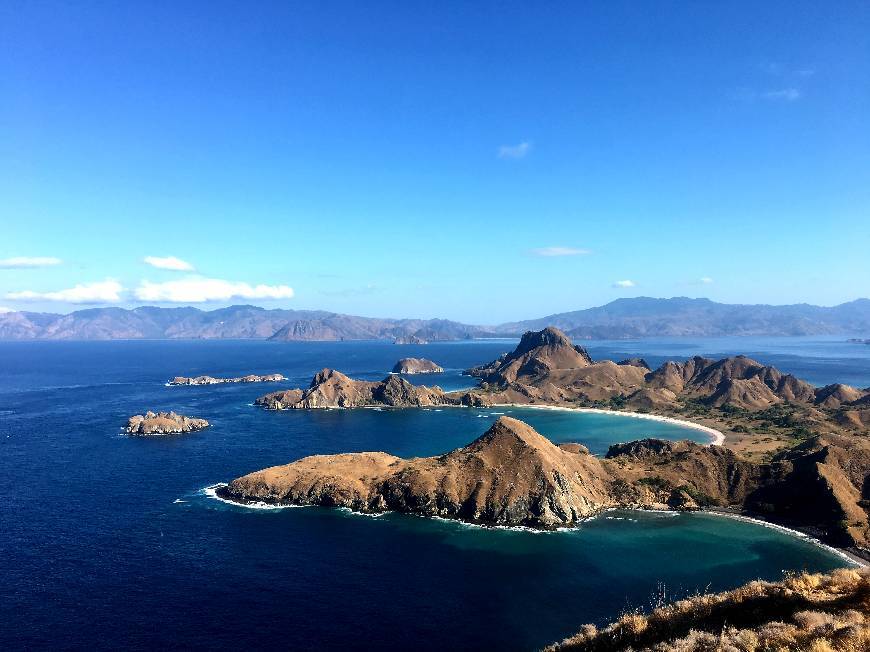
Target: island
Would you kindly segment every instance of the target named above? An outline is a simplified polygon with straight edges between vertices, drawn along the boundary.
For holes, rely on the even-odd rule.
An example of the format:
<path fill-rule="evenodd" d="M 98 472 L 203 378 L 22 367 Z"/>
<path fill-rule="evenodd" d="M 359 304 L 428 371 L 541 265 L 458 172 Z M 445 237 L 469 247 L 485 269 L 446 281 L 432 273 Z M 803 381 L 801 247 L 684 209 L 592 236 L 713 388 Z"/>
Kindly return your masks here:
<path fill-rule="evenodd" d="M 132 435 L 149 436 L 157 436 L 192 432 L 204 429 L 210 425 L 208 421 L 204 419 L 189 417 L 172 412 L 158 412 L 148 411 L 143 415 L 135 415 L 130 417 L 124 432 Z"/>
<path fill-rule="evenodd" d="M 600 628 L 592 624 L 585 625 L 577 634 L 547 648 L 547 652 L 597 652 L 623 650 L 670 652 L 683 652 L 707 650 L 764 650 L 851 651 L 866 650 L 870 635 L 870 570 L 844 568 L 825 574 L 799 573 L 787 576 L 780 582 L 754 581 L 732 590 L 719 593 L 697 595 L 668 604 L 657 605 L 651 613 L 627 612 L 617 621 Z"/>
<path fill-rule="evenodd" d="M 193 385 L 210 385 L 230 383 L 247 383 L 270 382 L 279 382 L 287 379 L 281 374 L 276 373 L 272 374 L 260 375 L 251 374 L 239 377 L 229 378 L 218 378 L 206 375 L 191 377 L 176 376 L 166 384 L 172 386 Z"/>
<path fill-rule="evenodd" d="M 416 374 L 443 373 L 444 369 L 442 367 L 430 360 L 422 358 L 402 358 L 393 366 L 392 373 L 409 375 Z"/>
<path fill-rule="evenodd" d="M 268 409 L 524 405 L 650 413 L 651 418 L 678 418 L 724 433 L 724 447 L 650 439 L 612 446 L 603 460 L 582 453 L 581 447 L 555 446 L 523 423 L 504 417 L 484 436 L 463 448 L 438 457 L 405 460 L 380 452 L 313 457 L 235 479 L 222 492 L 229 500 L 342 506 L 364 512 L 392 510 L 464 520 L 485 525 L 520 525 L 545 528 L 566 526 L 612 506 L 675 509 L 723 509 L 786 524 L 861 555 L 870 556 L 870 392 L 838 383 L 820 388 L 742 355 L 715 360 L 697 356 L 684 361 L 668 361 L 652 371 L 644 360 L 595 361 L 560 330 L 551 327 L 525 333 L 514 350 L 467 372 L 481 380 L 475 389 L 457 392 L 412 385 L 396 374 L 378 382 L 355 380 L 328 368 L 316 374 L 308 388 L 285 390 L 260 397 L 255 403 Z"/>

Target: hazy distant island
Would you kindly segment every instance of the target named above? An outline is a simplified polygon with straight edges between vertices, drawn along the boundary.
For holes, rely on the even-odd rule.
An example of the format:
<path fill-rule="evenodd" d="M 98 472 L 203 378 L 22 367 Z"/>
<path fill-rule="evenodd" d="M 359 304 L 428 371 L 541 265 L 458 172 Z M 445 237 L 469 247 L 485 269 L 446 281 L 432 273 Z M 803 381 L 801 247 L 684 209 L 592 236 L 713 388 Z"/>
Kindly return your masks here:
<path fill-rule="evenodd" d="M 847 340 L 850 343 L 865 344 L 870 345 L 870 338 L 865 339 L 857 338 L 854 338 Z"/>
<path fill-rule="evenodd" d="M 172 412 L 156 412 L 148 411 L 143 415 L 134 415 L 129 418 L 125 431 L 131 435 L 154 436 L 185 433 L 201 430 L 209 426 L 209 422 L 204 419 L 189 417 Z"/>
<path fill-rule="evenodd" d="M 227 378 L 218 378 L 206 375 L 191 377 L 176 376 L 166 384 L 173 386 L 190 385 L 209 385 L 233 383 L 279 382 L 287 379 L 281 374 L 277 373 L 273 374 L 259 375 L 251 374 L 239 377 Z"/>
<path fill-rule="evenodd" d="M 525 333 L 514 350 L 468 372 L 482 380 L 476 389 L 453 392 L 413 385 L 395 374 L 379 382 L 355 380 L 328 368 L 316 374 L 308 388 L 273 392 L 257 399 L 256 404 L 269 409 L 523 405 L 537 405 L 648 412 L 701 424 L 724 434 L 724 448 L 650 439 L 612 446 L 603 460 L 587 455 L 582 446 L 555 446 L 519 420 L 502 418 L 487 434 L 461 449 L 437 457 L 405 460 L 381 452 L 312 457 L 238 478 L 222 491 L 229 500 L 346 506 L 361 511 L 393 510 L 441 516 L 492 525 L 517 524 L 545 528 L 569 524 L 611 506 L 635 506 L 678 509 L 723 508 L 768 518 L 809 531 L 830 543 L 870 555 L 870 438 L 870 391 L 837 383 L 820 388 L 743 356 L 712 360 L 696 356 L 684 362 L 667 362 L 653 371 L 641 360 L 595 361 L 558 328 Z"/>
<path fill-rule="evenodd" d="M 422 358 L 402 358 L 393 366 L 392 373 L 411 375 L 416 374 L 439 373 L 443 373 L 444 369 L 433 361 Z"/>
<path fill-rule="evenodd" d="M 708 299 L 639 297 L 620 299 L 599 307 L 555 314 L 544 317 L 489 326 L 471 325 L 443 319 L 385 319 L 355 316 L 316 310 L 267 309 L 244 305 L 206 311 L 191 307 L 179 308 L 141 307 L 129 310 L 115 307 L 81 310 L 66 314 L 19 312 L 0 313 L 0 340 L 213 339 L 269 339 L 276 341 L 380 340 L 406 344 L 498 337 L 517 337 L 526 331 L 554 325 L 575 339 L 612 339 L 660 336 L 750 336 L 849 335 L 870 331 L 870 299 L 860 299 L 832 307 L 803 304 L 778 306 L 716 303 Z"/>

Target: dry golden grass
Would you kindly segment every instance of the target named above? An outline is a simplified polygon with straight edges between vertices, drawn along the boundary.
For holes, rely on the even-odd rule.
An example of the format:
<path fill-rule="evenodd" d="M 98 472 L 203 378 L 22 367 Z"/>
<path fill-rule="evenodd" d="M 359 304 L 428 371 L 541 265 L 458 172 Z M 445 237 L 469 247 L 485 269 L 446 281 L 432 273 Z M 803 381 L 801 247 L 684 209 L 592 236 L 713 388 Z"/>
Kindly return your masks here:
<path fill-rule="evenodd" d="M 731 591 L 697 596 L 657 608 L 649 614 L 631 613 L 623 615 L 619 620 L 601 629 L 586 624 L 577 635 L 547 649 L 584 651 L 649 650 L 656 652 L 749 652 L 786 651 L 835 652 L 867 652 L 870 648 L 870 570 L 839 569 L 829 574 L 794 574 L 777 583 L 754 581 Z"/>

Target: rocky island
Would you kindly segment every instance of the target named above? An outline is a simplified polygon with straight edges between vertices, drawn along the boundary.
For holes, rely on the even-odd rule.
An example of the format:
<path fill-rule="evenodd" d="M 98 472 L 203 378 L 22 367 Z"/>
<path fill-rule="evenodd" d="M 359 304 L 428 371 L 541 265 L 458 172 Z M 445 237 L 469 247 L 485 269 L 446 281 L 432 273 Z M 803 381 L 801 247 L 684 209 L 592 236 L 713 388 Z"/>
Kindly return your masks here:
<path fill-rule="evenodd" d="M 129 418 L 125 431 L 130 435 L 153 436 L 186 433 L 201 430 L 209 426 L 209 422 L 204 419 L 187 417 L 173 412 L 156 412 L 149 411 L 142 415 L 135 415 Z"/>
<path fill-rule="evenodd" d="M 468 392 L 448 394 L 438 387 L 415 386 L 399 376 L 392 374 L 380 382 L 355 380 L 336 370 L 324 369 L 315 375 L 307 389 L 293 389 L 273 392 L 255 399 L 255 405 L 274 410 L 295 409 L 352 408 L 380 406 L 391 407 L 416 407 L 446 405 L 481 405 L 478 397 Z"/>
<path fill-rule="evenodd" d="M 287 379 L 281 374 L 276 373 L 274 374 L 259 375 L 251 374 L 239 377 L 229 378 L 218 378 L 206 375 L 194 377 L 187 377 L 179 376 L 172 379 L 167 384 L 171 386 L 194 385 L 210 385 L 230 383 L 247 383 L 270 382 L 279 382 Z"/>
<path fill-rule="evenodd" d="M 416 374 L 439 373 L 443 373 L 444 369 L 442 367 L 430 360 L 421 358 L 403 358 L 398 361 L 392 369 L 392 373 L 409 375 Z"/>

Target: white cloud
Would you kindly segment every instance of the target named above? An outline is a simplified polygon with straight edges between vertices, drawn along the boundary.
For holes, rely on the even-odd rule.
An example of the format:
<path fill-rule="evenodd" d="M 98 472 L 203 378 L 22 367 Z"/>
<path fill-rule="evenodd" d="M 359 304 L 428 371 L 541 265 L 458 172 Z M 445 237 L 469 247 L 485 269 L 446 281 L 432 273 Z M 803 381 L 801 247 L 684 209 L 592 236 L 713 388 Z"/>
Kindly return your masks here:
<path fill-rule="evenodd" d="M 802 94 L 800 90 L 792 87 L 793 88 L 787 88 L 767 91 L 761 94 L 762 98 L 767 100 L 792 102 L 801 98 Z"/>
<path fill-rule="evenodd" d="M 590 250 L 578 248 L 555 246 L 549 246 L 551 247 L 535 248 L 530 251 L 537 256 L 548 257 L 573 256 L 591 254 Z"/>
<path fill-rule="evenodd" d="M 135 291 L 136 298 L 142 301 L 153 302 L 184 303 L 199 303 L 211 301 L 225 301 L 233 299 L 288 299 L 294 296 L 293 288 L 285 285 L 261 285 L 252 286 L 246 283 L 199 277 L 194 277 L 154 284 L 144 280 Z"/>
<path fill-rule="evenodd" d="M 714 283 L 714 279 L 708 276 L 704 276 L 699 279 L 700 284 L 710 284 Z"/>
<path fill-rule="evenodd" d="M 14 312 L 16 312 L 11 308 L 3 306 L 0 306 L 0 314 L 4 314 Z"/>
<path fill-rule="evenodd" d="M 12 292 L 5 295 L 7 299 L 29 301 L 50 301 L 83 304 L 113 303 L 121 300 L 121 294 L 124 290 L 123 286 L 117 281 L 109 279 L 103 281 L 83 284 L 78 284 L 72 288 L 51 292 L 42 292 L 28 291 Z"/>
<path fill-rule="evenodd" d="M 193 265 L 188 262 L 173 256 L 162 257 L 150 256 L 146 256 L 142 261 L 155 268 L 176 271 L 191 271 L 194 269 Z"/>
<path fill-rule="evenodd" d="M 532 144 L 524 141 L 516 145 L 503 145 L 498 148 L 498 157 L 502 159 L 520 159 L 525 157 L 529 152 L 531 150 Z"/>
<path fill-rule="evenodd" d="M 636 286 L 635 282 L 631 280 L 621 280 L 613 283 L 612 287 L 617 288 L 631 288 Z"/>
<path fill-rule="evenodd" d="M 10 257 L 12 258 L 0 259 L 0 268 L 5 268 L 9 269 L 18 268 L 35 268 L 59 265 L 63 262 L 61 259 L 53 257 Z"/>

